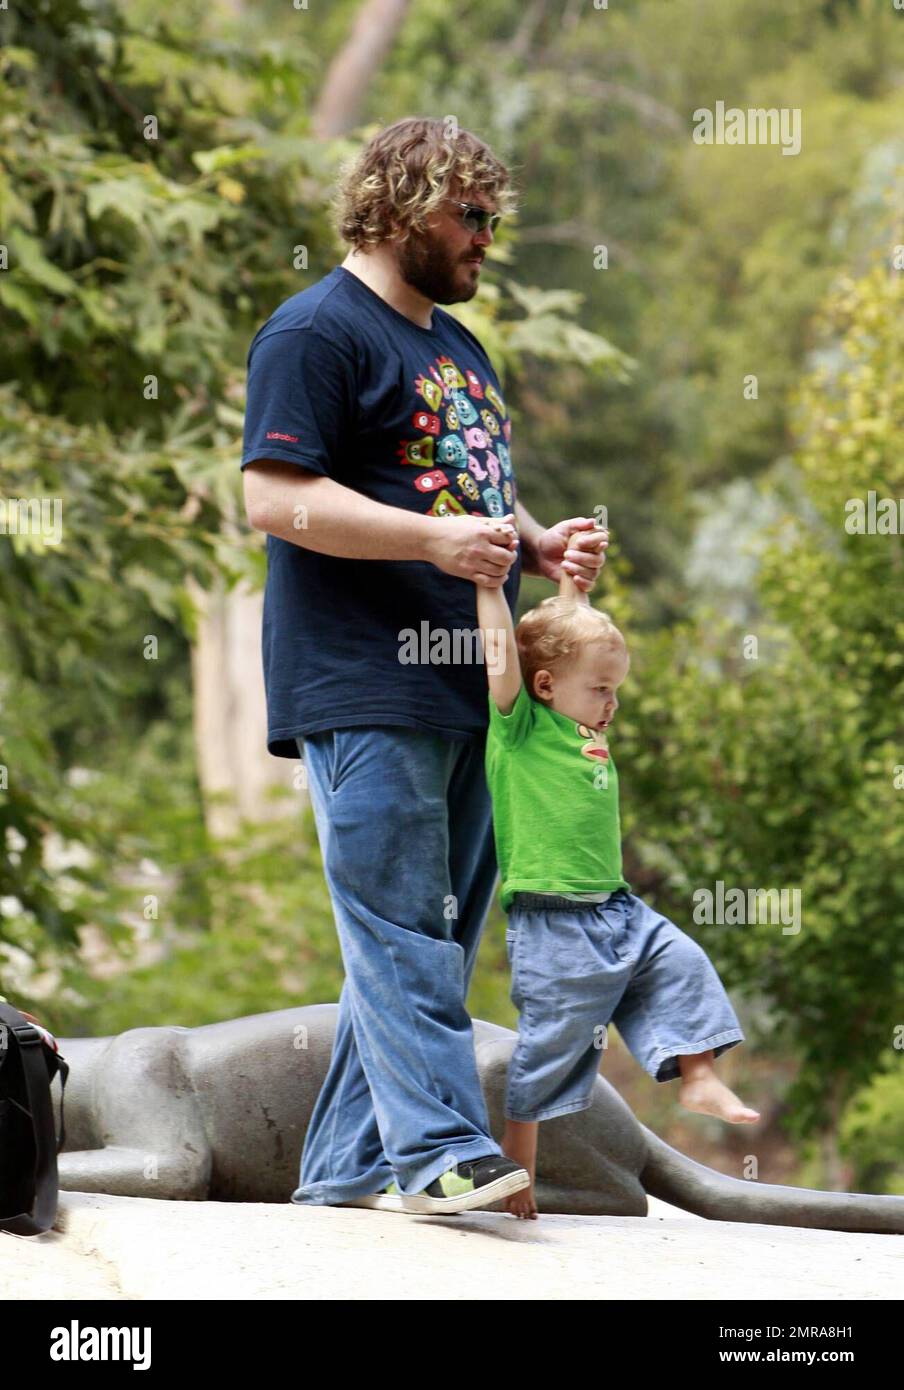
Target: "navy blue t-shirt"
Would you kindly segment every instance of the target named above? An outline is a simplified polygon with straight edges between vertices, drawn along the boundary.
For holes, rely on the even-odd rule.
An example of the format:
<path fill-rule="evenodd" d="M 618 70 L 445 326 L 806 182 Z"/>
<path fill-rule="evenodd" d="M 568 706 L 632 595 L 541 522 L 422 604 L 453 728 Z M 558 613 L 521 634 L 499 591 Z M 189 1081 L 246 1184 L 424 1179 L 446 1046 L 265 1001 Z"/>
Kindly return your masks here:
<path fill-rule="evenodd" d="M 463 514 L 498 516 L 515 511 L 516 487 L 510 454 L 511 423 L 492 364 L 477 338 L 449 313 L 434 305 L 431 330 L 416 325 L 346 268 L 337 266 L 317 283 L 283 302 L 255 336 L 249 350 L 242 467 L 255 460 L 276 458 L 322 474 L 381 503 L 436 516 Z M 331 728 L 366 725 L 401 725 L 471 742 L 485 735 L 488 719 L 486 668 L 480 657 L 475 585 L 427 562 L 362 560 L 327 556 L 268 534 L 263 626 L 263 662 L 268 714 L 268 750 L 275 756 L 298 758 L 295 738 Z M 521 567 L 520 547 L 503 588 L 513 614 L 516 608 Z M 448 634 L 449 661 L 406 661 L 399 654 L 426 657 L 442 640 L 436 629 Z"/>

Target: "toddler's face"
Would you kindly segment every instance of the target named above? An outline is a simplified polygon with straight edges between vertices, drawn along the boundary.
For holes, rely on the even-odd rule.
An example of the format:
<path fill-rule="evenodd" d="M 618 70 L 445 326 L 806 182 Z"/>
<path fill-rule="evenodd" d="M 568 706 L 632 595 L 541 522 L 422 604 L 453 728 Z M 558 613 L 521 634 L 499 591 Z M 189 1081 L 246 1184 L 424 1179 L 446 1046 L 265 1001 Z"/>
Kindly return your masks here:
<path fill-rule="evenodd" d="M 594 641 L 583 645 L 577 658 L 554 673 L 545 670 L 537 671 L 534 681 L 534 695 L 563 715 L 593 730 L 605 731 L 611 723 L 619 704 L 616 692 L 628 673 L 629 657 L 623 645 L 605 641 Z"/>

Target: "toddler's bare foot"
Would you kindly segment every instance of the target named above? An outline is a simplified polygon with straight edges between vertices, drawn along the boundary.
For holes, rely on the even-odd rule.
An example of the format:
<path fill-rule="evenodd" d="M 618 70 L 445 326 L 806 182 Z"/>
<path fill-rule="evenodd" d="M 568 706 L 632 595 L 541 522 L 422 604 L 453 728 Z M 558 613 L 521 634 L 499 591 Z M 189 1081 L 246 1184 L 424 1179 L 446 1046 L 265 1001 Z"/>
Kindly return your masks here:
<path fill-rule="evenodd" d="M 500 1145 L 504 1154 L 526 1169 L 531 1184 L 504 1198 L 506 1210 L 519 1218 L 537 1219 L 537 1209 L 534 1197 L 538 1127 L 538 1121 L 522 1122 L 507 1118 L 505 1131 Z"/>
<path fill-rule="evenodd" d="M 505 1200 L 507 1211 L 519 1218 L 528 1219 L 536 1219 L 538 1213 L 534 1198 L 534 1191 L 533 1184 L 507 1196 Z"/>
<path fill-rule="evenodd" d="M 760 1113 L 744 1105 L 738 1097 L 713 1074 L 684 1079 L 679 1094 L 679 1101 L 685 1108 L 700 1113 L 708 1114 L 732 1123 L 753 1123 L 760 1119 Z"/>

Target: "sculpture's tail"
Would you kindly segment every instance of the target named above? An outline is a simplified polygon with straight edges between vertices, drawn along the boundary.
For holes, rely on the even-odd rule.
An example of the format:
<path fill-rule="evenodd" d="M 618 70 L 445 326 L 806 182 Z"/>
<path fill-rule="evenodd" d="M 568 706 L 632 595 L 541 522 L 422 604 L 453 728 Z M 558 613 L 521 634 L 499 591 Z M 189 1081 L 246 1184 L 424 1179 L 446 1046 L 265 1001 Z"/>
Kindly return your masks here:
<path fill-rule="evenodd" d="M 715 1220 L 785 1225 L 863 1233 L 904 1233 L 904 1197 L 898 1196 L 819 1191 L 731 1178 L 694 1161 L 667 1144 L 643 1125 L 649 1155 L 639 1178 L 648 1194 L 700 1216 Z"/>

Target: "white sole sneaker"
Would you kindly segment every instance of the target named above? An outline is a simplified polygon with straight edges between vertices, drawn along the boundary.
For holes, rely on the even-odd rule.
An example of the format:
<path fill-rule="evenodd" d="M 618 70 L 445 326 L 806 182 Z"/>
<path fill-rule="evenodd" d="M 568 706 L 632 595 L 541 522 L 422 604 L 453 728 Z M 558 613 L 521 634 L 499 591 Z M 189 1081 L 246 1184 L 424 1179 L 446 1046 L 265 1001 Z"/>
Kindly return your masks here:
<path fill-rule="evenodd" d="M 447 1197 L 435 1197 L 428 1194 L 403 1195 L 404 1210 L 411 1214 L 449 1214 L 491 1206 L 503 1198 L 530 1185 L 530 1174 L 522 1168 L 504 1175 L 469 1192 Z"/>
<path fill-rule="evenodd" d="M 357 1207 L 404 1212 L 402 1194 L 378 1193 L 336 1204 L 343 1207 Z"/>
<path fill-rule="evenodd" d="M 530 1185 L 530 1177 L 526 1169 L 520 1168 L 469 1192 L 447 1197 L 436 1197 L 427 1193 L 406 1195 L 397 1193 L 391 1194 L 383 1192 L 364 1196 L 334 1205 L 345 1207 L 356 1207 L 414 1214 L 450 1214 L 492 1206 L 512 1193 Z"/>

